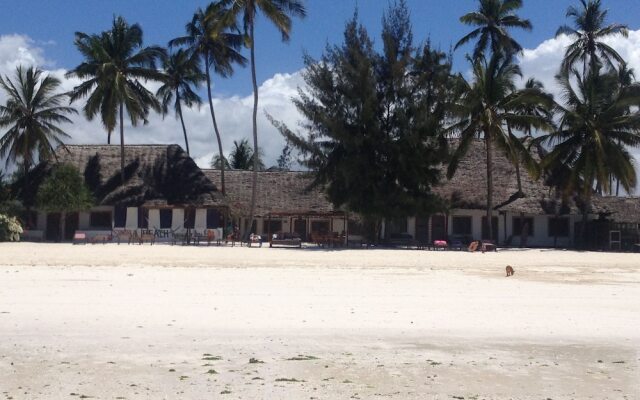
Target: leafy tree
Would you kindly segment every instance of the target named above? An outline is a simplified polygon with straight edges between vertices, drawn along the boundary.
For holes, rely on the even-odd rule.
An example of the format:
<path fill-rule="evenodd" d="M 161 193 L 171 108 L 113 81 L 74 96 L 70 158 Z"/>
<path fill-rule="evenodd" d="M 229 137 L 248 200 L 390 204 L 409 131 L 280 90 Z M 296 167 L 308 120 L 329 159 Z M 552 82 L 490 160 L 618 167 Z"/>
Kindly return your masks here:
<path fill-rule="evenodd" d="M 228 168 L 239 170 L 252 170 L 254 167 L 254 152 L 247 139 L 243 139 L 239 142 L 234 140 L 234 148 L 230 154 L 230 161 L 225 159 L 225 163 Z M 221 164 L 219 156 L 215 156 L 211 163 L 211 167 L 219 169 Z M 264 170 L 264 164 L 262 160 L 261 151 L 259 150 L 257 158 L 258 158 L 258 167 L 260 170 Z"/>
<path fill-rule="evenodd" d="M 255 50 L 256 37 L 255 32 L 256 17 L 260 11 L 280 32 L 284 41 L 289 41 L 292 24 L 291 16 L 303 18 L 307 15 L 303 0 L 221 0 L 222 4 L 229 8 L 228 18 L 241 19 L 245 34 L 247 38 L 250 54 L 250 60 L 254 99 L 254 103 L 252 119 L 253 125 L 253 146 L 255 154 L 259 152 L 257 118 L 259 95 L 256 73 Z M 259 169 L 258 158 L 254 157 L 254 161 L 251 203 L 249 221 L 253 220 L 257 195 L 257 173 Z M 250 234 L 246 231 L 245 235 Z"/>
<path fill-rule="evenodd" d="M 597 70 L 590 70 L 586 77 L 577 76 L 572 78 L 570 73 L 565 71 L 556 77 L 561 89 L 565 105 L 558 105 L 560 120 L 558 130 L 539 139 L 541 143 L 554 146 L 543 161 L 543 166 L 552 171 L 565 171 L 556 176 L 559 180 L 558 184 L 566 194 L 577 193 L 583 202 L 583 236 L 586 232 L 586 224 L 594 189 L 598 189 L 604 192 L 611 192 L 610 176 L 616 178 L 626 191 L 630 192 L 637 184 L 637 177 L 632 156 L 626 147 L 640 147 L 640 115 L 636 108 L 630 113 L 629 105 L 640 105 L 640 84 L 622 85 L 615 71 L 600 75 Z M 573 78 L 577 83 L 572 84 Z"/>
<path fill-rule="evenodd" d="M 293 147 L 288 143 L 286 143 L 282 150 L 280 155 L 277 160 L 277 168 L 281 171 L 290 171 L 293 160 L 292 157 L 292 153 Z"/>
<path fill-rule="evenodd" d="M 301 162 L 313 172 L 313 185 L 323 187 L 334 206 L 359 213 L 379 228 L 381 219 L 418 214 L 427 214 L 439 206 L 439 202 L 429 189 L 440 179 L 438 166 L 447 157 L 446 141 L 443 137 L 443 125 L 452 93 L 451 64 L 444 54 L 431 48 L 429 44 L 415 48 L 412 42 L 412 33 L 408 11 L 403 1 L 386 12 L 383 22 L 383 53 L 377 53 L 365 28 L 358 24 L 357 15 L 346 25 L 343 44 L 329 47 L 319 61 L 306 57 L 304 74 L 307 90 L 300 89 L 300 98 L 293 101 L 305 119 L 303 133 L 295 133 L 285 125 L 270 118 L 273 123 L 301 155 Z"/>
<path fill-rule="evenodd" d="M 507 29 L 518 28 L 530 31 L 532 26 L 529 20 L 520 18 L 515 12 L 522 7 L 522 0 L 479 0 L 478 8 L 476 11 L 468 13 L 461 17 L 460 20 L 463 24 L 478 27 L 472 31 L 457 42 L 455 49 L 477 38 L 473 54 L 473 59 L 479 59 L 489 47 L 492 52 L 506 51 L 508 53 L 516 53 L 522 50 L 521 45 L 510 36 Z"/>
<path fill-rule="evenodd" d="M 454 175 L 460 161 L 466 154 L 472 142 L 478 137 L 484 139 L 486 152 L 487 194 L 487 217 L 489 238 L 494 238 L 491 220 L 493 209 L 493 160 L 494 146 L 498 147 L 510 160 L 523 161 L 531 171 L 535 169 L 531 158 L 524 159 L 518 158 L 529 154 L 522 142 L 509 133 L 505 126 L 531 126 L 537 129 L 552 130 L 551 123 L 546 118 L 519 114 L 516 110 L 536 105 L 550 107 L 550 98 L 540 92 L 527 90 L 515 91 L 514 79 L 521 75 L 520 68 L 511 61 L 512 56 L 494 52 L 488 61 L 483 58 L 473 61 L 473 82 L 463 81 L 462 92 L 454 110 L 454 116 L 458 121 L 449 129 L 459 137 L 459 144 L 453 154 L 448 167 L 448 177 Z"/>
<path fill-rule="evenodd" d="M 223 3 L 212 3 L 204 10 L 200 8 L 195 12 L 191 21 L 186 26 L 186 35 L 169 41 L 169 46 L 185 46 L 193 56 L 203 59 L 205 77 L 211 118 L 217 141 L 220 159 L 224 159 L 222 141 L 215 114 L 212 97 L 211 82 L 211 69 L 222 77 L 230 77 L 233 73 L 233 65 L 246 66 L 246 59 L 238 52 L 244 41 L 244 36 L 237 32 L 236 22 L 225 18 L 227 11 Z M 221 192 L 225 194 L 225 179 L 224 174 L 225 164 L 221 162 Z"/>
<path fill-rule="evenodd" d="M 163 114 L 167 114 L 169 106 L 172 102 L 176 115 L 180 120 L 184 136 L 187 154 L 190 154 L 187 134 L 182 111 L 182 106 L 183 102 L 188 108 L 196 105 L 200 106 L 202 102 L 200 96 L 192 89 L 198 87 L 201 82 L 205 80 L 205 75 L 201 72 L 198 58 L 191 57 L 187 51 L 180 49 L 162 59 L 165 76 L 164 84 L 158 90 L 156 94 L 161 100 Z"/>
<path fill-rule="evenodd" d="M 37 203 L 40 210 L 47 212 L 57 212 L 61 213 L 60 234 L 60 239 L 64 239 L 66 213 L 84 211 L 90 208 L 93 204 L 93 200 L 91 194 L 84 181 L 79 171 L 74 167 L 68 164 L 57 164 L 53 169 L 50 176 L 46 177 L 39 189 L 37 195 Z"/>
<path fill-rule="evenodd" d="M 0 158 L 7 157 L 7 164 L 12 161 L 18 163 L 26 173 L 40 160 L 46 160 L 55 156 L 54 146 L 63 145 L 63 140 L 70 137 L 60 128 L 59 124 L 72 122 L 67 116 L 76 113 L 76 109 L 62 105 L 67 98 L 67 94 L 61 93 L 56 93 L 60 85 L 60 80 L 49 75 L 44 75 L 43 71 L 34 67 L 26 68 L 18 65 L 13 81 L 8 77 L 0 78 L 0 87 L 6 94 L 8 98 L 5 104 L 0 106 L 0 128 L 8 128 L 0 140 Z M 29 180 L 25 178 L 24 183 L 25 189 L 29 184 Z"/>
<path fill-rule="evenodd" d="M 611 68 L 615 68 L 614 62 L 624 65 L 624 60 L 613 48 L 601 41 L 608 37 L 617 35 L 628 36 L 628 29 L 626 25 L 616 24 L 606 25 L 608 11 L 602 9 L 601 0 L 580 0 L 581 8 L 569 7 L 565 16 L 572 19 L 574 27 L 562 26 L 557 31 L 556 36 L 564 34 L 573 39 L 573 43 L 567 47 L 562 66 L 563 72 L 570 72 L 578 62 L 582 62 L 583 66 L 582 75 L 586 75 L 588 69 L 594 71 L 604 64 Z"/>
<path fill-rule="evenodd" d="M 121 177 L 124 182 L 125 157 L 124 152 L 124 114 L 126 109 L 132 125 L 136 126 L 139 122 L 148 123 L 147 118 L 151 109 L 160 112 L 161 108 L 159 101 L 140 81 L 154 81 L 162 82 L 165 76 L 155 68 L 155 61 L 164 54 L 164 49 L 156 46 L 143 47 L 143 30 L 138 24 L 129 25 L 123 17 L 119 16 L 114 18 L 111 29 L 100 34 L 89 35 L 81 32 L 75 32 L 75 45 L 86 60 L 66 75 L 70 77 L 76 77 L 85 81 L 72 90 L 71 102 L 89 96 L 83 110 L 86 116 L 91 121 L 98 113 L 108 133 L 107 144 L 111 142 L 111 133 L 115 129 L 117 115 L 119 117 L 121 156 Z"/>

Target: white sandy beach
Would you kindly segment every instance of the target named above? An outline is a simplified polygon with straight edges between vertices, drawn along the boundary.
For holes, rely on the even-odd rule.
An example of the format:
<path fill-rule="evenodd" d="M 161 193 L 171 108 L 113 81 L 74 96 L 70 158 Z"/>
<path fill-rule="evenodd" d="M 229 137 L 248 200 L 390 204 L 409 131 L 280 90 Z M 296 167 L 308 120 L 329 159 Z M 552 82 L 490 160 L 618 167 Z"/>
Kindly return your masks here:
<path fill-rule="evenodd" d="M 533 250 L 479 254 L 406 250 L 342 250 L 156 246 L 40 244 L 0 244 L 0 399 L 209 399 L 213 398 L 248 399 L 640 399 L 640 255 Z M 506 279 L 503 268 L 513 264 L 516 276 Z"/>

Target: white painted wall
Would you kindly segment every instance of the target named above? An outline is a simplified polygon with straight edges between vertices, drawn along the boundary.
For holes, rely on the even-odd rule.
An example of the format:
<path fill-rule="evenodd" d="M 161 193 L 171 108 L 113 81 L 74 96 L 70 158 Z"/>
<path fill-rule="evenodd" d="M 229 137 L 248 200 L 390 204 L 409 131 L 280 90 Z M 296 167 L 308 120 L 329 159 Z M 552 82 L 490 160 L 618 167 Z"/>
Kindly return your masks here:
<path fill-rule="evenodd" d="M 160 229 L 160 213 L 159 209 L 149 209 L 148 218 L 149 218 L 148 225 L 150 229 Z"/>
<path fill-rule="evenodd" d="M 126 221 L 125 225 L 126 229 L 131 229 L 129 230 L 137 229 L 138 225 L 138 209 L 135 207 L 128 207 L 126 210 Z"/>
<path fill-rule="evenodd" d="M 207 210 L 205 209 L 196 209 L 195 220 L 195 224 L 194 226 L 196 230 L 201 231 L 205 230 L 207 227 L 207 219 L 206 221 L 207 214 Z"/>
<path fill-rule="evenodd" d="M 177 209 L 173 209 L 172 218 L 172 230 L 184 230 L 184 209 L 175 208 Z"/>

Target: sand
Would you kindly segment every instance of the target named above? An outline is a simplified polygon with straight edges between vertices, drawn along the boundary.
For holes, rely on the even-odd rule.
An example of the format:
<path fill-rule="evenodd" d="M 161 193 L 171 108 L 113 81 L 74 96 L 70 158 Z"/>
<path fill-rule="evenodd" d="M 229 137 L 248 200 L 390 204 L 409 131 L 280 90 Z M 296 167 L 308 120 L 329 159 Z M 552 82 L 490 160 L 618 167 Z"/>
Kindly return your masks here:
<path fill-rule="evenodd" d="M 340 250 L 209 247 L 41 244 L 0 244 L 0 399 L 218 399 L 640 399 L 640 255 L 541 250 L 516 250 L 482 254 L 404 250 Z M 505 278 L 504 266 L 513 264 L 516 276 Z"/>

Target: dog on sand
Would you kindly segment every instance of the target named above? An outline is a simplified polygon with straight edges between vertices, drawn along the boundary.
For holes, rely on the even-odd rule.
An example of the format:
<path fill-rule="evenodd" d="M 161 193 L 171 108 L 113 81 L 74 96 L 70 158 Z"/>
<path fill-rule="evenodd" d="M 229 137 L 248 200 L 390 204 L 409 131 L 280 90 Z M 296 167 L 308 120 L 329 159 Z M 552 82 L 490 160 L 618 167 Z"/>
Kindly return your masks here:
<path fill-rule="evenodd" d="M 506 265 L 506 276 L 508 277 L 514 275 L 514 270 L 512 266 L 508 265 L 507 267 Z"/>

